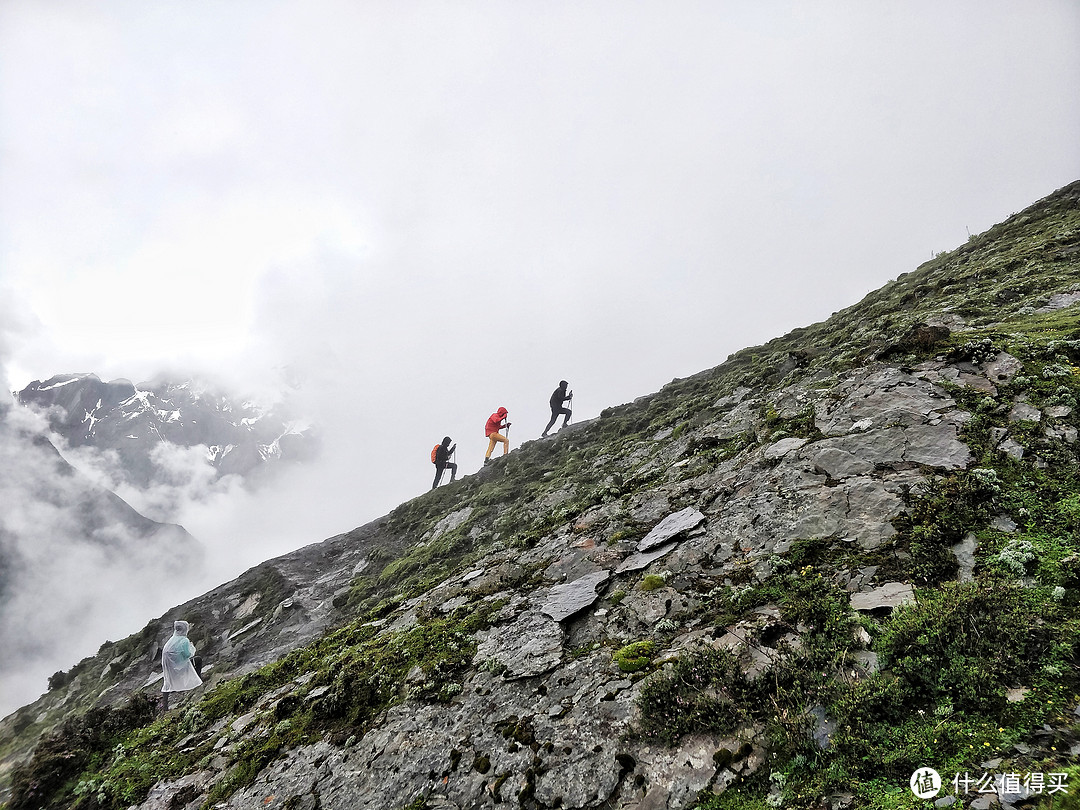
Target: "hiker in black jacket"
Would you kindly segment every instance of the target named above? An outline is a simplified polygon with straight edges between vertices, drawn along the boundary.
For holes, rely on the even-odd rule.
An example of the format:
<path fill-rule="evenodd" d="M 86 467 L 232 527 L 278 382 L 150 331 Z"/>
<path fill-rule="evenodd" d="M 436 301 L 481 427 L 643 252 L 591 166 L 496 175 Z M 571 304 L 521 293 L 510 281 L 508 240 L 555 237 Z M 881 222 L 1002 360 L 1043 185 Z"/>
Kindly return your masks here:
<path fill-rule="evenodd" d="M 452 483 L 456 477 L 457 465 L 449 460 L 457 445 L 451 445 L 451 437 L 447 436 L 443 440 L 441 444 L 435 448 L 434 463 L 436 467 L 436 471 L 432 490 L 437 487 L 441 479 L 444 469 L 449 468 L 451 471 L 451 477 L 450 482 Z"/>
<path fill-rule="evenodd" d="M 564 415 L 564 421 L 562 427 L 566 426 L 572 413 L 570 409 L 563 407 L 563 403 L 568 400 L 572 400 L 573 392 L 567 392 L 567 381 L 562 380 L 549 399 L 549 403 L 552 415 L 551 419 L 542 434 L 541 438 L 547 437 L 548 433 L 560 415 Z"/>

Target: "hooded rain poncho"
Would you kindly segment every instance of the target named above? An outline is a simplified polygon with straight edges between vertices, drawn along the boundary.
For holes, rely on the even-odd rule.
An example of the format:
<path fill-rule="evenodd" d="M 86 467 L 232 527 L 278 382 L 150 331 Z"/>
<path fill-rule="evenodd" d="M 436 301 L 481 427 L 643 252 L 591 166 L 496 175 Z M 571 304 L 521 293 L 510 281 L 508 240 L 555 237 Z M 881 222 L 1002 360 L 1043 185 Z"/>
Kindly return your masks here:
<path fill-rule="evenodd" d="M 191 659 L 195 656 L 195 648 L 187 637 L 189 626 L 187 621 L 174 621 L 174 634 L 165 644 L 162 650 L 162 662 L 164 677 L 162 692 L 187 691 L 201 685 L 202 681 L 197 674 Z"/>

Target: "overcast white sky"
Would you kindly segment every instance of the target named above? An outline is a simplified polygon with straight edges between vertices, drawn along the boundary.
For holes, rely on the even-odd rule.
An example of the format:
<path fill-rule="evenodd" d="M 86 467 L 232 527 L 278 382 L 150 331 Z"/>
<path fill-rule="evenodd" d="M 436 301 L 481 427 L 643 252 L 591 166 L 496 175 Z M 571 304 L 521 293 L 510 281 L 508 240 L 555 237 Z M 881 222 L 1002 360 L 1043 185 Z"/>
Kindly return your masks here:
<path fill-rule="evenodd" d="M 731 352 L 824 317 L 1080 176 L 1080 5 L 1075 0 L 851 2 L 331 2 L 327 0 L 0 2 L 0 356 L 9 389 L 67 371 L 143 380 L 165 370 L 215 374 L 251 391 L 276 387 L 284 365 L 303 373 L 308 410 L 328 440 L 325 461 L 267 499 L 221 498 L 172 517 L 231 560 L 221 572 L 358 525 L 430 486 L 429 448 L 450 433 L 465 472 L 480 466 L 484 419 L 501 404 L 510 410 L 514 445 L 541 432 L 548 396 L 560 378 L 569 379 L 582 419 L 724 360 Z"/>

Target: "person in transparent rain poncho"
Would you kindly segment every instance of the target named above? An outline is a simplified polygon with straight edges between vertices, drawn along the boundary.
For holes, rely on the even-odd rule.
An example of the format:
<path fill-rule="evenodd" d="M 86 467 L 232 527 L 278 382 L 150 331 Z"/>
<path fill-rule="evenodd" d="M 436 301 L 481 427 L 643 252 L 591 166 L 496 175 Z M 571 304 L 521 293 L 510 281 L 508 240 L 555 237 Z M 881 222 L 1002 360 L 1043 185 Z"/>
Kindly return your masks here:
<path fill-rule="evenodd" d="M 164 676 L 162 708 L 167 710 L 169 701 L 169 693 L 187 691 L 195 688 L 203 683 L 196 670 L 195 663 L 195 648 L 188 638 L 189 623 L 185 621 L 174 621 L 174 635 L 164 645 L 161 658 Z"/>

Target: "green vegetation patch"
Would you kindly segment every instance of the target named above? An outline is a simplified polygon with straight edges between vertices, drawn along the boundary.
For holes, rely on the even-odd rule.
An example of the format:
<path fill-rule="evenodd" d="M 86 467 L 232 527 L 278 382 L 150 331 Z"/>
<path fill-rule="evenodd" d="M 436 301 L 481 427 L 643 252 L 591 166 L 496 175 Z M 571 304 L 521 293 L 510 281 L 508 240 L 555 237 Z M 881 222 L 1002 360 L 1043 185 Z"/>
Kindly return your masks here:
<path fill-rule="evenodd" d="M 104 707 L 92 709 L 85 714 L 69 718 L 59 729 L 38 743 L 32 762 L 15 770 L 12 780 L 12 797 L 7 810 L 50 810 L 55 807 L 66 807 L 68 803 L 58 801 L 59 795 L 71 791 L 76 783 L 76 777 L 86 769 L 93 769 L 104 762 L 131 730 L 152 722 L 157 704 L 143 693 L 137 693 L 121 708 Z"/>
<path fill-rule="evenodd" d="M 652 641 L 646 640 L 629 644 L 616 651 L 613 655 L 613 659 L 623 673 L 637 672 L 650 666 L 656 653 L 656 644 Z"/>
<path fill-rule="evenodd" d="M 1077 683 L 1075 667 L 1080 663 L 1080 619 L 1047 595 L 1046 589 L 1027 589 L 1003 582 L 982 581 L 967 583 L 945 583 L 940 589 L 921 592 L 919 601 L 897 609 L 875 644 L 883 665 L 903 683 L 907 711 L 949 704 L 953 710 L 1001 718 L 1008 707 L 1006 692 L 1011 687 L 1026 686 L 1039 693 L 1038 705 L 1025 699 L 1032 722 L 1065 709 L 1056 703 L 1068 683 Z M 1071 670 L 1066 681 L 1059 677 Z"/>
<path fill-rule="evenodd" d="M 670 745 L 686 734 L 696 732 L 729 733 L 749 717 L 761 703 L 762 694 L 746 679 L 732 653 L 726 650 L 703 646 L 692 651 L 675 662 L 670 672 L 665 672 L 646 682 L 639 696 L 639 705 L 642 711 L 641 732 L 646 739 L 656 739 Z"/>
<path fill-rule="evenodd" d="M 666 585 L 666 581 L 662 576 L 655 574 L 647 574 L 641 581 L 639 585 L 640 589 L 647 592 L 659 589 Z"/>
<path fill-rule="evenodd" d="M 59 733 L 40 746 L 31 762 L 17 774 L 12 808 L 74 808 L 78 810 L 120 810 L 143 801 L 153 784 L 161 778 L 175 778 L 205 765 L 213 754 L 214 726 L 251 710 L 271 692 L 293 684 L 292 690 L 278 699 L 272 713 L 256 719 L 270 728 L 267 734 L 246 736 L 230 754 L 230 769 L 213 790 L 204 807 L 210 807 L 252 782 L 261 770 L 284 751 L 336 732 L 363 735 L 389 706 L 407 698 L 444 703 L 461 691 L 461 681 L 475 654 L 474 634 L 489 625 L 490 616 L 502 606 L 496 601 L 473 611 L 464 607 L 451 616 L 421 621 L 411 629 L 377 635 L 375 629 L 356 622 L 245 676 L 224 682 L 178 716 L 174 713 L 153 722 L 156 703 L 139 692 L 125 710 L 97 709 L 68 721 Z M 295 684 L 297 673 L 314 673 L 304 685 Z M 179 740 L 193 735 L 182 751 Z"/>
<path fill-rule="evenodd" d="M 721 620 L 765 602 L 778 604 L 783 625 L 802 628 L 798 649 L 786 649 L 758 678 L 749 678 L 731 652 L 709 646 L 696 648 L 646 680 L 639 699 L 641 736 L 670 744 L 691 733 L 727 734 L 747 724 L 762 728 L 774 755 L 772 770 L 778 777 L 767 791 L 787 807 L 810 808 L 821 797 L 845 791 L 857 795 L 856 806 L 894 807 L 882 797 L 897 796 L 914 769 L 931 761 L 940 772 L 974 770 L 985 759 L 1001 755 L 1015 765 L 1013 745 L 1046 723 L 1068 724 L 1080 686 L 1080 618 L 1075 607 L 1049 587 L 1027 588 L 990 576 L 968 583 L 948 583 L 918 591 L 918 600 L 881 619 L 859 618 L 849 609 L 849 595 L 824 576 L 833 569 L 827 542 L 807 540 L 792 549 L 801 566 L 780 565 L 781 572 L 755 588 L 729 589 L 716 597 Z M 766 788 L 756 783 L 733 786 L 730 799 L 706 799 L 702 807 L 753 806 L 766 799 Z M 853 657 L 855 630 L 860 624 L 872 631 L 880 669 L 872 672 Z M 1014 767 L 1039 770 L 1045 763 L 1028 760 Z M 751 645 L 763 641 L 746 630 Z"/>

